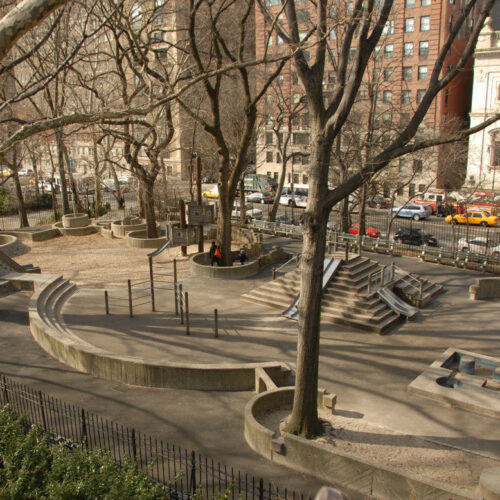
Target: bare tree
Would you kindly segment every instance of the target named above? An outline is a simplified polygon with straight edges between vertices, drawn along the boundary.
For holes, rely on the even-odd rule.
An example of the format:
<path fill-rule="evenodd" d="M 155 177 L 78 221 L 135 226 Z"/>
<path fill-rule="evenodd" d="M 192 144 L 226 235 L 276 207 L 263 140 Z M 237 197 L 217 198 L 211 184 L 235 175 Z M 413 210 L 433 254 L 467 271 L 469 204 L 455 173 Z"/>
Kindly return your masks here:
<path fill-rule="evenodd" d="M 299 327 L 297 351 L 297 372 L 293 410 L 286 427 L 289 432 L 306 436 L 313 436 L 321 431 L 317 410 L 317 401 L 321 300 L 321 279 L 326 240 L 326 225 L 331 208 L 363 185 L 365 180 L 384 168 L 394 159 L 410 152 L 462 139 L 479 128 L 463 130 L 435 139 L 415 139 L 418 128 L 436 95 L 457 76 L 472 55 L 480 30 L 495 0 L 489 0 L 480 5 L 474 0 L 468 1 L 453 22 L 449 36 L 441 47 L 424 95 L 409 122 L 362 170 L 346 177 L 338 187 L 330 189 L 327 182 L 332 153 L 336 154 L 334 144 L 348 120 L 372 55 L 382 35 L 394 2 L 385 0 L 379 4 L 371 1 L 355 0 L 352 14 L 345 19 L 345 36 L 338 54 L 336 87 L 325 104 L 322 85 L 328 48 L 328 1 L 322 0 L 314 3 L 316 15 L 314 56 L 309 63 L 303 48 L 305 41 L 300 33 L 295 0 L 289 0 L 282 5 L 287 19 L 287 30 L 281 22 L 274 23 L 279 35 L 294 51 L 295 66 L 308 100 L 312 139 L 308 204 L 303 215 L 303 249 L 301 265 L 301 283 L 299 309 Z M 443 73 L 443 65 L 453 41 L 476 6 L 475 23 L 457 64 Z M 263 2 L 259 0 L 261 10 L 270 20 L 275 20 Z M 498 115 L 481 126 L 498 119 Z M 354 56 L 350 50 L 354 46 L 356 50 Z"/>

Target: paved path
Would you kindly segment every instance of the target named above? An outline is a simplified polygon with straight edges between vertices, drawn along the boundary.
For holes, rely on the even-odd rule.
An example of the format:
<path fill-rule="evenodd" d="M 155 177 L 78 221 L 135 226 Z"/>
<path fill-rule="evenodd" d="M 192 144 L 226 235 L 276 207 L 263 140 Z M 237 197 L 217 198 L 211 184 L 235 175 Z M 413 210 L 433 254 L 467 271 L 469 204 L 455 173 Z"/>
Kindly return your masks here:
<path fill-rule="evenodd" d="M 381 336 L 327 324 L 322 329 L 320 372 L 320 385 L 338 395 L 338 409 L 342 414 L 360 417 L 371 423 L 500 459 L 500 429 L 496 420 L 446 406 L 407 393 L 407 385 L 449 346 L 500 357 L 499 301 L 469 301 L 468 286 L 482 274 L 433 264 L 424 264 L 413 258 L 396 258 L 397 265 L 444 285 L 447 291 L 422 312 L 416 321 L 405 323 L 389 335 Z M 236 468 L 247 470 L 292 488 L 313 492 L 320 482 L 268 463 L 250 450 L 243 439 L 243 409 L 251 393 L 227 393 L 138 388 L 96 379 L 69 369 L 43 353 L 31 339 L 27 326 L 27 296 L 16 294 L 0 301 L 0 371 L 55 396 L 86 407 L 90 411 L 159 436 L 171 442 L 211 455 Z M 166 297 L 159 299 L 160 313 L 145 312 L 131 319 L 127 317 L 127 310 L 104 317 L 101 290 L 98 296 L 84 290 L 71 298 L 63 312 L 65 321 L 80 335 L 104 347 L 130 354 L 148 355 L 155 359 L 190 358 L 204 363 L 226 359 L 295 361 L 296 324 L 280 318 L 276 311 L 241 300 L 240 295 L 271 277 L 269 269 L 257 278 L 243 281 L 184 280 L 183 285 L 189 292 L 193 334 L 187 338 Z M 210 324 L 214 306 L 219 309 L 221 336 L 218 340 L 212 337 Z M 393 258 L 366 254 L 388 264 Z M 292 251 L 299 248 L 298 243 L 286 241 L 286 245 Z M 91 317 L 90 310 L 100 303 L 99 313 Z M 266 246 L 276 244 L 280 240 L 266 240 Z"/>

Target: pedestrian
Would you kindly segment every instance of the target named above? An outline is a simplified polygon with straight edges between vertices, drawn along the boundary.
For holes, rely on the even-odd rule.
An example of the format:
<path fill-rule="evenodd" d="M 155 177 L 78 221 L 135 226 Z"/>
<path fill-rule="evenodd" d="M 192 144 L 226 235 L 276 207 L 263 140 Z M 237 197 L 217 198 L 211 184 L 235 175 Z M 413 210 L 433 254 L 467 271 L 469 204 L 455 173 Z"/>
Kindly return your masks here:
<path fill-rule="evenodd" d="M 222 254 L 221 253 L 220 247 L 221 246 L 217 245 L 214 252 L 214 256 L 215 260 L 219 266 L 220 266 Z"/>
<path fill-rule="evenodd" d="M 249 260 L 247 254 L 246 255 L 246 250 L 245 248 L 241 248 L 238 257 L 238 259 L 242 265 L 248 260 Z"/>
<path fill-rule="evenodd" d="M 209 252 L 210 261 L 210 265 L 213 266 L 214 262 L 216 262 L 215 252 L 217 248 L 215 241 L 212 241 L 212 243 Z"/>

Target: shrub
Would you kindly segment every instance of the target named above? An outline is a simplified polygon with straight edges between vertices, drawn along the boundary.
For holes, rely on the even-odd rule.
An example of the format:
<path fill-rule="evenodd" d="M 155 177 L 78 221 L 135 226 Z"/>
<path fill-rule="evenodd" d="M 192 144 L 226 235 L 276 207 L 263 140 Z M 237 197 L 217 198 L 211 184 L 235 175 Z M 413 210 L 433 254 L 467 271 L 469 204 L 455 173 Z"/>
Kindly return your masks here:
<path fill-rule="evenodd" d="M 83 447 L 78 446 L 74 448 L 69 447 L 64 443 L 53 445 L 49 442 L 48 435 L 43 433 L 36 427 L 31 427 L 26 434 L 27 425 L 18 419 L 10 409 L 4 408 L 0 413 L 0 498 L 5 499 L 83 499 L 114 499 L 118 498 L 162 499 L 166 497 L 163 487 L 149 479 L 146 474 L 138 470 L 137 465 L 129 462 L 120 467 L 116 465 L 109 453 L 98 450 L 91 451 Z"/>

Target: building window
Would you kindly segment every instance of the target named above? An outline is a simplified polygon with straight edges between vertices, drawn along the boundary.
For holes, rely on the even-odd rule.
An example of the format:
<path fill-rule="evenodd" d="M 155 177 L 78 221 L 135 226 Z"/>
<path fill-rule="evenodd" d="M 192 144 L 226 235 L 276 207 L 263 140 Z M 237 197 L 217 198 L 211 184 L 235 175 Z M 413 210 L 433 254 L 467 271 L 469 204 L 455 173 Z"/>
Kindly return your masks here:
<path fill-rule="evenodd" d="M 406 0 L 405 2 L 405 6 L 407 9 L 410 8 L 414 8 L 415 6 L 415 0 Z"/>
<path fill-rule="evenodd" d="M 419 44 L 419 56 L 422 58 L 424 58 L 428 56 L 429 48 L 429 42 L 427 41 L 420 41 Z"/>
<path fill-rule="evenodd" d="M 386 23 L 383 30 L 383 34 L 394 34 L 394 20 L 390 20 L 386 22 Z"/>
<path fill-rule="evenodd" d="M 276 181 L 278 181 L 278 172 L 274 172 L 273 175 L 273 179 Z"/>
<path fill-rule="evenodd" d="M 305 145 L 309 144 L 309 134 L 303 133 L 293 133 L 293 144 L 301 145 Z"/>
<path fill-rule="evenodd" d="M 384 54 L 386 58 L 392 58 L 393 56 L 394 48 L 393 44 L 389 44 L 384 46 Z"/>
<path fill-rule="evenodd" d="M 404 31 L 407 33 L 411 33 L 414 32 L 414 18 L 406 18 L 405 21 L 405 27 Z"/>
<path fill-rule="evenodd" d="M 412 79 L 412 67 L 410 66 L 404 66 L 402 70 L 402 77 L 403 81 L 411 81 Z"/>
<path fill-rule="evenodd" d="M 412 197 L 415 195 L 415 185 L 414 183 L 410 183 L 409 186 L 409 196 Z"/>
<path fill-rule="evenodd" d="M 276 35 L 276 44 L 278 45 L 282 45 L 283 43 L 283 39 L 278 35 Z"/>
<path fill-rule="evenodd" d="M 422 101 L 424 97 L 426 91 L 421 89 L 417 90 L 417 102 L 419 105 Z"/>
<path fill-rule="evenodd" d="M 402 172 L 404 169 L 404 159 L 402 158 L 400 158 L 398 164 L 398 172 Z"/>
<path fill-rule="evenodd" d="M 308 184 L 308 176 L 304 174 L 303 177 L 303 184 Z"/>
<path fill-rule="evenodd" d="M 426 184 L 419 184 L 418 187 L 418 191 L 420 192 L 424 192 L 426 188 Z"/>
<path fill-rule="evenodd" d="M 328 74 L 327 78 L 328 78 L 327 82 L 330 84 L 335 83 L 336 78 L 336 74 L 335 71 L 329 71 Z"/>
<path fill-rule="evenodd" d="M 430 16 L 421 16 L 420 19 L 420 31 L 422 32 L 429 31 L 430 29 Z"/>
<path fill-rule="evenodd" d="M 346 15 L 347 15 L 351 16 L 353 13 L 353 2 L 347 2 L 346 5 Z"/>
<path fill-rule="evenodd" d="M 491 134 L 491 145 L 490 149 L 491 153 L 490 161 L 492 166 L 500 165 L 500 131 L 496 131 L 492 133 Z"/>
<path fill-rule="evenodd" d="M 403 196 L 404 192 L 404 186 L 400 184 L 399 186 L 398 184 L 397 193 L 395 193 L 399 196 Z"/>
<path fill-rule="evenodd" d="M 294 184 L 298 184 L 299 182 L 299 174 L 293 174 L 293 182 Z"/>
<path fill-rule="evenodd" d="M 418 80 L 422 80 L 423 81 L 427 80 L 428 76 L 428 67 L 426 66 L 418 66 Z"/>
<path fill-rule="evenodd" d="M 393 69 L 391 68 L 384 68 L 384 81 L 392 81 L 393 77 Z"/>
<path fill-rule="evenodd" d="M 300 164 L 301 160 L 299 155 L 295 155 L 293 156 L 292 157 L 292 163 L 295 164 Z"/>
<path fill-rule="evenodd" d="M 423 169 L 423 164 L 422 160 L 413 159 L 413 172 L 416 173 L 421 173 Z"/>
<path fill-rule="evenodd" d="M 421 6 L 423 7 L 432 5 L 431 4 L 431 0 L 421 0 Z M 451 1 L 450 2 L 451 4 Z"/>
<path fill-rule="evenodd" d="M 307 155 L 303 155 L 302 158 L 302 165 L 308 165 L 309 163 L 309 156 Z M 304 183 L 306 183 L 305 180 Z"/>
<path fill-rule="evenodd" d="M 267 145 L 272 144 L 273 144 L 273 132 L 266 132 L 265 137 L 265 142 Z"/>
<path fill-rule="evenodd" d="M 411 102 L 411 91 L 407 90 L 403 90 L 401 96 L 401 103 L 405 105 L 406 104 L 410 104 Z"/>
<path fill-rule="evenodd" d="M 271 95 L 266 95 L 265 99 L 266 105 L 271 106 L 273 103 L 273 96 Z"/>
<path fill-rule="evenodd" d="M 271 171 L 267 171 L 266 174 L 266 175 L 268 178 L 272 178 L 272 173 Z"/>
<path fill-rule="evenodd" d="M 304 23 L 308 21 L 309 21 L 310 15 L 310 11 L 307 9 L 303 9 L 301 10 L 297 10 L 297 21 L 300 23 Z"/>
<path fill-rule="evenodd" d="M 271 151 L 267 151 L 266 154 L 266 162 L 268 163 L 272 163 L 273 161 L 273 152 Z"/>
<path fill-rule="evenodd" d="M 166 168 L 166 175 L 168 176 L 172 176 L 173 174 L 173 165 L 167 165 Z"/>
<path fill-rule="evenodd" d="M 336 40 L 337 36 L 336 38 L 336 33 L 334 29 L 330 29 L 329 34 L 329 39 L 332 41 Z"/>
<path fill-rule="evenodd" d="M 405 57 L 409 57 L 413 56 L 413 43 L 411 42 L 405 42 L 404 45 L 404 55 Z"/>
<path fill-rule="evenodd" d="M 388 90 L 387 90 L 383 92 L 383 101 L 386 103 L 391 103 L 392 101 L 392 92 Z"/>
<path fill-rule="evenodd" d="M 406 127 L 408 124 L 410 120 L 410 114 L 408 113 L 401 113 L 400 116 L 400 126 L 402 126 Z"/>
<path fill-rule="evenodd" d="M 496 95 L 497 93 L 496 97 L 496 100 L 499 101 L 500 101 L 500 84 L 497 84 L 497 86 L 496 91 L 497 89 Z"/>
<path fill-rule="evenodd" d="M 374 51 L 374 55 L 375 59 L 379 58 L 381 50 L 381 47 L 380 46 L 376 46 Z"/>

